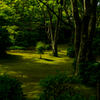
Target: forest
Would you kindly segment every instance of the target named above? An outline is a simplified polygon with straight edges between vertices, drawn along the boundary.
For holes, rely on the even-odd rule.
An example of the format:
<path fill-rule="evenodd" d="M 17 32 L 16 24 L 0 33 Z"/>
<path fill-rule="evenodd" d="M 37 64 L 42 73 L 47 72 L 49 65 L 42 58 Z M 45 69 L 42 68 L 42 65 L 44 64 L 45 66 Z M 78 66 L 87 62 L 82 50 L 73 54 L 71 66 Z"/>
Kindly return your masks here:
<path fill-rule="evenodd" d="M 100 100 L 100 15 L 100 0 L 0 0 L 0 100 Z"/>

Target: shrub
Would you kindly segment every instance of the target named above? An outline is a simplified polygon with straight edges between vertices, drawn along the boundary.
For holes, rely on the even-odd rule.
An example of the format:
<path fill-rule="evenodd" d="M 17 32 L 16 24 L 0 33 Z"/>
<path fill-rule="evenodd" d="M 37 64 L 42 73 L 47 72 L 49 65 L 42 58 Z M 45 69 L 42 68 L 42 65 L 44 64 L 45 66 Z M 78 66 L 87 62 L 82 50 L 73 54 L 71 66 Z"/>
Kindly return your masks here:
<path fill-rule="evenodd" d="M 29 45 L 26 40 L 22 40 L 24 41 L 16 41 L 15 44 L 19 46 L 21 46 L 28 47 Z"/>
<path fill-rule="evenodd" d="M 92 46 L 93 54 L 96 55 L 100 54 L 100 39 L 94 38 L 93 41 Z"/>
<path fill-rule="evenodd" d="M 75 95 L 71 97 L 67 92 L 65 95 L 62 95 L 56 98 L 55 100 L 86 100 L 85 97 L 80 96 L 82 95 L 76 94 Z M 95 96 L 91 96 L 93 97 L 89 97 L 89 100 L 97 100 Z"/>
<path fill-rule="evenodd" d="M 1 58 L 5 56 L 7 48 L 12 45 L 11 40 L 9 37 L 9 35 L 8 31 L 4 28 L 3 29 L 0 25 L 0 56 Z"/>
<path fill-rule="evenodd" d="M 53 54 L 51 53 L 48 54 L 51 56 L 53 56 Z"/>
<path fill-rule="evenodd" d="M 71 95 L 75 95 L 73 94 L 80 92 L 78 90 L 74 89 L 74 85 L 71 84 L 80 83 L 81 81 L 77 78 L 76 78 L 73 76 L 69 78 L 68 79 L 67 74 L 63 73 L 59 74 L 59 73 L 55 76 L 50 77 L 50 75 L 44 79 L 40 80 L 39 86 L 40 85 L 42 87 L 43 91 L 43 93 L 38 96 L 40 96 L 39 100 L 48 100 L 46 99 L 51 100 L 56 100 L 55 98 L 57 98 L 61 95 L 66 93 L 66 92 Z M 60 99 L 56 99 L 58 100 L 62 100 Z M 66 70 L 65 71 L 66 73 Z"/>
<path fill-rule="evenodd" d="M 19 31 L 17 35 L 16 34 L 15 45 L 27 47 L 30 46 L 35 46 L 36 43 L 38 39 L 39 35 L 37 32 L 37 31 L 32 32 L 26 31 L 22 32 L 24 31 Z"/>
<path fill-rule="evenodd" d="M 97 80 L 100 79 L 100 63 L 92 62 L 93 63 L 87 62 L 83 62 L 85 63 L 80 63 L 79 67 L 80 65 L 79 70 L 80 79 L 81 77 L 83 79 L 83 83 L 87 85 L 95 87 L 97 83 Z M 99 80 L 99 82 L 100 82 L 100 81 Z"/>
<path fill-rule="evenodd" d="M 67 51 L 67 56 L 74 58 L 75 57 L 75 53 L 74 46 L 72 46 L 68 48 Z"/>
<path fill-rule="evenodd" d="M 47 39 L 48 39 L 44 29 L 43 27 L 38 27 L 37 29 L 38 31 L 38 35 L 39 33 L 38 37 L 38 41 L 42 41 L 46 43 L 48 43 Z"/>
<path fill-rule="evenodd" d="M 80 84 L 81 82 L 81 81 L 78 77 L 74 76 L 73 76 L 69 78 L 68 79 L 67 74 L 63 72 L 64 73 L 59 74 L 61 73 L 56 74 L 58 75 L 52 76 L 50 78 L 50 75 L 44 79 L 41 79 L 39 84 L 37 85 L 41 86 L 42 90 L 43 88 L 43 94 L 42 92 L 39 96 L 38 94 L 39 98 L 39 100 L 86 100 L 84 96 L 84 98 L 80 96 L 82 95 L 78 93 L 81 91 L 75 89 L 74 86 L 74 84 L 78 84 L 76 83 Z M 96 100 L 96 97 L 90 97 L 89 100 Z M 59 70 L 57 71 L 59 72 Z M 66 72 L 66 70 L 64 71 Z"/>
<path fill-rule="evenodd" d="M 5 75 L 0 76 L 0 100 L 25 100 L 25 96 L 24 98 L 23 94 L 21 86 L 23 84 L 14 78 L 10 78 L 9 75 L 3 74 Z"/>
<path fill-rule="evenodd" d="M 33 32 L 27 34 L 28 40 L 27 39 L 29 46 L 35 46 L 35 45 L 37 42 L 39 37 L 39 33 L 37 31 L 33 31 Z M 30 34 L 30 35 L 29 36 L 29 34 Z M 26 37 L 26 36 L 25 35 L 25 37 Z"/>
<path fill-rule="evenodd" d="M 42 58 L 41 55 L 42 54 L 44 54 L 45 48 L 45 43 L 40 41 L 40 42 L 37 43 L 36 47 L 37 53 L 41 54 L 40 55 L 40 60 Z"/>
<path fill-rule="evenodd" d="M 51 50 L 52 46 L 51 48 L 51 45 L 48 44 L 44 47 L 48 50 Z"/>
<path fill-rule="evenodd" d="M 13 47 L 9 47 L 8 50 L 26 50 L 26 48 L 25 47 L 15 46 L 11 46 Z"/>
<path fill-rule="evenodd" d="M 74 68 L 74 72 L 76 69 L 76 58 L 75 58 L 72 64 L 72 67 Z"/>

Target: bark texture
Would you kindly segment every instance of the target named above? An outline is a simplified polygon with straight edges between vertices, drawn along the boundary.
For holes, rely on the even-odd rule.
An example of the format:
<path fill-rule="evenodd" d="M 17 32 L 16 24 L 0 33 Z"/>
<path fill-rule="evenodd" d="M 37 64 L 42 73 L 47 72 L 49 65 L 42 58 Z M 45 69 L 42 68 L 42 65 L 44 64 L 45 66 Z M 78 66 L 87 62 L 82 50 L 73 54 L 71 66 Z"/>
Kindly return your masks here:
<path fill-rule="evenodd" d="M 79 63 L 87 61 L 93 61 L 92 46 L 92 42 L 94 34 L 96 21 L 96 14 L 97 0 L 83 0 L 82 4 L 84 9 L 83 16 L 82 15 L 80 19 L 79 15 L 78 6 L 78 1 L 76 0 L 71 0 L 72 10 L 73 15 L 75 24 L 75 33 L 74 46 L 75 50 L 76 62 L 76 68 L 75 75 L 78 75 L 79 69 Z"/>
<path fill-rule="evenodd" d="M 59 33 L 61 26 L 61 22 L 58 17 L 56 21 L 55 31 L 53 31 L 53 27 L 52 23 L 53 13 L 52 15 L 48 7 L 47 8 L 48 12 L 50 21 L 50 28 L 51 42 L 52 46 L 53 56 L 58 57 L 57 45 L 57 41 L 58 39 Z M 62 17 L 62 8 L 58 8 L 58 15 L 61 19 Z M 54 10 L 54 6 L 52 6 L 52 10 Z M 58 4 L 58 1 L 57 2 Z"/>

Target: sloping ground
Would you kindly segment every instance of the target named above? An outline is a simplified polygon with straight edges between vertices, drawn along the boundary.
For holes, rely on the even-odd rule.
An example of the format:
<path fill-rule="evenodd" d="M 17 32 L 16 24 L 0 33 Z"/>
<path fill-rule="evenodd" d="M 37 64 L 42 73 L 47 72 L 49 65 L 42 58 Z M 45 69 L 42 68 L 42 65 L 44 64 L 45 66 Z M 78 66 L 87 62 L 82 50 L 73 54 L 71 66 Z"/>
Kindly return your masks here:
<path fill-rule="evenodd" d="M 74 59 L 70 58 L 66 56 L 66 51 L 68 46 L 66 44 L 64 45 L 58 45 L 58 50 L 62 50 L 59 52 L 58 51 L 59 57 L 53 57 L 48 54 L 53 52 L 49 50 L 45 51 L 45 53 L 46 54 L 42 55 L 43 59 L 39 59 L 39 55 L 38 53 L 37 55 L 35 50 L 14 50 L 8 51 L 8 54 L 11 54 L 9 58 L 10 59 L 0 60 L 0 64 L 1 76 L 4 72 L 8 72 L 6 73 L 12 76 L 10 77 L 16 77 L 19 81 L 23 83 L 23 86 L 22 84 L 24 94 L 27 94 L 27 98 L 31 98 L 29 99 L 32 100 L 39 97 L 36 96 L 43 91 L 42 90 L 40 86 L 37 86 L 38 82 L 39 84 L 40 79 L 44 79 L 48 74 L 55 75 L 56 75 L 56 70 L 60 70 L 60 72 L 62 72 L 67 68 L 68 68 L 67 72 L 68 76 L 70 76 L 74 74 L 74 71 L 72 67 L 71 68 L 72 64 L 70 63 L 72 63 Z M 76 88 L 79 88 L 85 97 L 89 97 L 93 95 L 96 95 L 96 89 L 91 88 L 83 86 L 84 85 L 75 85 Z"/>

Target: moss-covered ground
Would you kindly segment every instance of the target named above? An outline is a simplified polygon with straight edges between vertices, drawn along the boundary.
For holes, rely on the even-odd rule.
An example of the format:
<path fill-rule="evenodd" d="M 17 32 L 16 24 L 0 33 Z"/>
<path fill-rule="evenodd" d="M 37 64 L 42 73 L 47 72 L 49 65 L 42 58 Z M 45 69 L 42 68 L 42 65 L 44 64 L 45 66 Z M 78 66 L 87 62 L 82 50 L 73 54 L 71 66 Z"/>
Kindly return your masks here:
<path fill-rule="evenodd" d="M 21 82 L 24 84 L 22 85 L 24 94 L 27 94 L 27 98 L 29 98 L 31 100 L 35 100 L 35 98 L 39 98 L 36 96 L 43 91 L 42 90 L 41 87 L 37 86 L 37 83 L 39 83 L 40 79 L 44 79 L 49 74 L 54 75 L 56 74 L 56 70 L 60 70 L 60 72 L 62 72 L 67 68 L 69 69 L 66 72 L 70 78 L 71 75 L 74 75 L 74 71 L 72 67 L 72 63 L 74 59 L 66 56 L 67 48 L 68 47 L 65 43 L 64 45 L 58 45 L 58 50 L 62 50 L 58 52 L 58 56 L 60 57 L 53 57 L 48 54 L 53 52 L 50 50 L 46 50 L 44 53 L 46 54 L 42 55 L 42 58 L 44 59 L 39 59 L 40 54 L 36 54 L 36 51 L 34 50 L 11 50 L 6 52 L 9 54 L 9 58 L 8 59 L 4 59 L 0 60 L 0 66 L 1 74 L 2 76 L 4 72 L 8 72 L 6 73 L 12 76 L 10 77 L 14 77 L 16 78 Z M 89 97 L 93 95 L 96 95 L 96 89 L 84 86 L 85 85 L 75 85 L 75 87 L 79 88 L 85 97 Z"/>

